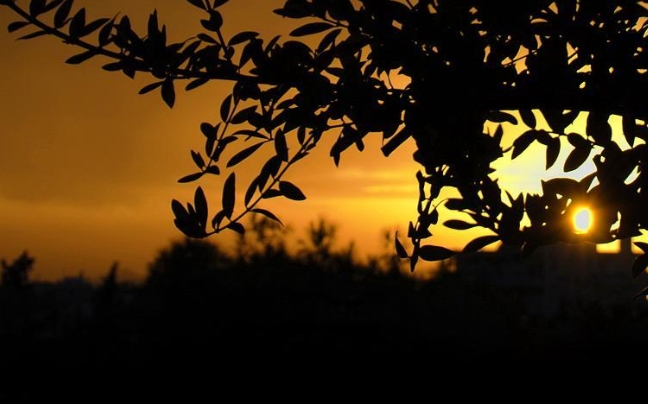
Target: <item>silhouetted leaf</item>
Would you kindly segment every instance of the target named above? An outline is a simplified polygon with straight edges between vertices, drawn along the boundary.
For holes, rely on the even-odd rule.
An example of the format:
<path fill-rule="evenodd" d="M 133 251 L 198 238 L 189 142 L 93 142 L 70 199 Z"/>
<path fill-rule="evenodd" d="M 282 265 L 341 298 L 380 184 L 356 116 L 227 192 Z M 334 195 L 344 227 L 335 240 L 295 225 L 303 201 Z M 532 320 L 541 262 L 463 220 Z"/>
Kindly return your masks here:
<path fill-rule="evenodd" d="M 274 49 L 278 42 L 281 37 L 282 36 L 278 35 L 274 37 L 269 41 L 264 49 L 264 52 L 267 54 L 271 52 Z"/>
<path fill-rule="evenodd" d="M 624 115 L 622 118 L 622 124 L 623 134 L 626 140 L 630 147 L 633 147 L 634 145 L 635 138 L 637 134 L 637 127 L 635 118 L 632 116 Z"/>
<path fill-rule="evenodd" d="M 30 0 L 29 12 L 32 17 L 36 17 L 42 13 L 43 13 L 45 7 L 46 1 L 47 0 Z"/>
<path fill-rule="evenodd" d="M 201 24 L 206 30 L 214 32 L 218 32 L 221 28 L 223 23 L 222 15 L 218 11 L 214 10 L 209 10 L 210 18 L 207 20 L 200 20 Z"/>
<path fill-rule="evenodd" d="M 178 180 L 179 183 L 186 183 L 195 181 L 201 178 L 204 174 L 204 172 L 198 172 L 200 173 L 196 173 L 185 176 Z"/>
<path fill-rule="evenodd" d="M 513 143 L 512 159 L 514 159 L 526 150 L 537 138 L 537 131 L 533 130 L 530 130 L 525 132 L 517 138 L 515 140 Z"/>
<path fill-rule="evenodd" d="M 17 21 L 9 24 L 7 30 L 8 28 L 8 32 L 11 33 L 16 31 L 20 29 L 29 25 L 30 25 L 30 23 L 25 21 Z"/>
<path fill-rule="evenodd" d="M 648 244 L 644 242 L 634 242 L 634 245 L 641 249 L 644 253 L 644 254 L 648 254 Z"/>
<path fill-rule="evenodd" d="M 211 166 L 206 167 L 204 172 L 208 174 L 216 175 L 220 175 L 220 171 L 219 167 L 214 165 L 209 165 Z"/>
<path fill-rule="evenodd" d="M 479 237 L 469 242 L 464 248 L 462 252 L 465 253 L 471 253 L 476 252 L 489 245 L 500 240 L 499 236 L 491 235 Z"/>
<path fill-rule="evenodd" d="M 415 237 L 416 232 L 414 224 L 411 220 L 408 225 L 408 230 L 407 237 L 411 239 Z"/>
<path fill-rule="evenodd" d="M 222 103 L 221 104 L 220 112 L 220 116 L 223 122 L 227 122 L 230 114 L 232 100 L 232 96 L 231 94 L 227 96 L 226 96 Z"/>
<path fill-rule="evenodd" d="M 290 35 L 296 37 L 310 35 L 322 32 L 334 27 L 332 24 L 324 22 L 312 22 L 314 23 L 309 23 L 302 26 L 290 32 Z"/>
<path fill-rule="evenodd" d="M 185 88 L 186 91 L 190 91 L 199 87 L 209 82 L 209 79 L 204 78 L 201 78 L 194 80 L 187 84 Z"/>
<path fill-rule="evenodd" d="M 17 38 L 19 40 L 26 40 L 35 38 L 49 34 L 47 32 L 47 31 L 40 30 Z"/>
<path fill-rule="evenodd" d="M 217 137 L 218 127 L 219 126 L 214 126 L 206 122 L 202 122 L 200 126 L 201 131 L 206 138 L 210 139 L 214 139 Z"/>
<path fill-rule="evenodd" d="M 225 215 L 223 211 L 221 209 L 212 219 L 211 224 L 214 229 L 220 229 L 221 224 L 224 219 L 225 219 Z"/>
<path fill-rule="evenodd" d="M 266 185 L 267 182 L 270 177 L 274 178 L 278 173 L 281 167 L 282 163 L 281 159 L 276 155 L 269 158 L 262 168 L 259 177 L 259 189 L 263 189 Z"/>
<path fill-rule="evenodd" d="M 264 144 L 265 143 L 261 142 L 247 148 L 241 151 L 232 157 L 227 164 L 228 168 L 236 165 L 244 160 L 250 156 L 260 148 Z"/>
<path fill-rule="evenodd" d="M 254 113 L 257 108 L 257 106 L 253 106 L 246 108 L 238 112 L 232 117 L 231 122 L 233 124 L 239 124 L 248 121 L 249 117 Z"/>
<path fill-rule="evenodd" d="M 106 71 L 112 72 L 121 70 L 123 68 L 123 64 L 120 62 L 115 62 L 113 63 L 109 63 L 105 65 L 102 66 L 102 69 Z"/>
<path fill-rule="evenodd" d="M 251 202 L 255 195 L 258 188 L 260 191 L 259 185 L 259 181 L 260 177 L 256 176 L 250 183 L 247 190 L 245 194 L 244 201 L 246 207 L 249 207 Z"/>
<path fill-rule="evenodd" d="M 263 191 L 262 198 L 265 199 L 269 199 L 277 197 L 283 196 L 283 193 L 281 191 L 274 189 L 269 189 L 264 192 Z"/>
<path fill-rule="evenodd" d="M 99 44 L 102 48 L 103 47 L 107 45 L 114 40 L 111 36 L 114 26 L 115 19 L 113 18 L 107 23 L 102 27 L 98 35 Z"/>
<path fill-rule="evenodd" d="M 83 30 L 85 28 L 86 20 L 86 12 L 85 8 L 82 8 L 73 16 L 69 26 L 69 32 L 70 36 L 74 38 L 78 38 L 82 36 Z"/>
<path fill-rule="evenodd" d="M 236 188 L 235 177 L 235 173 L 231 173 L 225 182 L 222 195 L 222 209 L 224 213 L 227 218 L 231 218 L 234 210 L 235 204 L 235 196 Z"/>
<path fill-rule="evenodd" d="M 228 43 L 228 46 L 234 46 L 244 42 L 249 41 L 255 38 L 259 35 L 257 32 L 249 31 L 246 31 L 238 33 L 231 38 Z"/>
<path fill-rule="evenodd" d="M 126 15 L 122 17 L 117 25 L 117 30 L 120 38 L 124 40 L 133 41 L 136 36 L 132 29 L 132 25 L 129 17 Z"/>
<path fill-rule="evenodd" d="M 438 261 L 445 260 L 455 255 L 457 253 L 444 247 L 431 245 L 421 246 L 418 252 L 418 256 L 422 259 L 426 261 Z"/>
<path fill-rule="evenodd" d="M 274 143 L 276 154 L 282 161 L 288 161 L 289 157 L 287 144 L 284 132 L 279 129 L 275 135 Z"/>
<path fill-rule="evenodd" d="M 202 229 L 204 230 L 206 226 L 208 218 L 208 205 L 206 197 L 201 187 L 197 187 L 194 197 L 194 202 L 196 213 L 198 220 L 201 225 Z"/>
<path fill-rule="evenodd" d="M 591 143 L 582 136 L 576 133 L 570 133 L 566 136 L 570 144 L 575 148 L 583 148 L 590 147 Z"/>
<path fill-rule="evenodd" d="M 635 279 L 636 278 L 643 273 L 648 265 L 648 255 L 644 254 L 643 255 L 637 256 L 634 261 L 633 263 L 632 270 L 632 275 Z"/>
<path fill-rule="evenodd" d="M 287 1 L 283 8 L 273 10 L 274 13 L 284 17 L 291 18 L 301 18 L 306 17 L 311 15 L 307 8 L 302 6 L 300 3 L 294 2 L 291 3 Z"/>
<path fill-rule="evenodd" d="M 196 212 L 193 205 L 189 203 L 186 204 L 189 215 L 193 218 L 191 219 L 196 219 Z"/>
<path fill-rule="evenodd" d="M 54 27 L 58 29 L 64 26 L 68 18 L 75 0 L 66 0 L 57 10 L 54 17 Z"/>
<path fill-rule="evenodd" d="M 340 78 L 344 77 L 345 73 L 346 73 L 344 69 L 337 67 L 327 67 L 325 70 L 327 73 L 332 75 L 333 76 Z"/>
<path fill-rule="evenodd" d="M 609 115 L 595 111 L 593 111 L 588 114 L 587 120 L 586 131 L 587 135 L 593 138 L 597 144 L 605 146 L 611 141 L 612 135 L 612 130 L 610 124 L 608 123 Z"/>
<path fill-rule="evenodd" d="M 536 130 L 536 134 L 537 136 L 536 140 L 543 145 L 548 146 L 554 138 L 546 131 L 544 130 Z"/>
<path fill-rule="evenodd" d="M 426 218 L 426 222 L 431 224 L 436 225 L 438 222 L 439 217 L 439 213 L 438 209 L 433 209 Z"/>
<path fill-rule="evenodd" d="M 85 36 L 89 35 L 99 29 L 103 26 L 108 22 L 111 21 L 107 18 L 102 18 L 91 22 L 85 26 L 81 33 L 81 36 Z"/>
<path fill-rule="evenodd" d="M 242 129 L 244 130 L 239 130 L 233 133 L 232 136 L 236 136 L 241 135 L 247 136 L 246 140 L 250 138 L 258 138 L 267 140 L 268 136 L 264 135 L 259 132 L 255 130 L 250 130 Z"/>
<path fill-rule="evenodd" d="M 185 209 L 182 203 L 177 200 L 173 199 L 171 207 L 175 217 L 179 219 L 184 219 L 188 216 L 188 212 Z"/>
<path fill-rule="evenodd" d="M 322 52 L 334 43 L 336 38 L 337 38 L 342 31 L 341 29 L 335 29 L 326 34 L 322 39 L 316 51 L 317 53 L 321 53 Z"/>
<path fill-rule="evenodd" d="M 140 95 L 142 95 L 150 92 L 160 87 L 164 82 L 165 81 L 161 81 L 153 83 L 152 83 L 143 87 L 139 92 Z"/>
<path fill-rule="evenodd" d="M 303 146 L 305 144 L 306 138 L 306 128 L 302 126 L 298 128 L 297 136 L 299 144 Z"/>
<path fill-rule="evenodd" d="M 469 208 L 469 204 L 465 201 L 463 199 L 455 198 L 448 198 L 445 203 L 445 207 L 450 210 L 455 210 L 460 211 Z"/>
<path fill-rule="evenodd" d="M 228 136 L 229 137 L 222 138 L 219 140 L 217 146 L 211 156 L 212 160 L 216 162 L 219 161 L 221 154 L 225 151 L 228 146 L 229 145 L 238 140 L 236 137 Z"/>
<path fill-rule="evenodd" d="M 334 20 L 341 21 L 349 20 L 355 12 L 353 5 L 351 0 L 336 0 L 327 2 L 328 8 L 327 10 L 328 12 Z M 388 10 L 386 6 L 384 12 L 388 12 L 393 16 L 395 20 L 400 21 L 400 19 L 398 13 L 393 13 L 393 10 Z M 390 3 L 391 6 L 395 3 Z"/>
<path fill-rule="evenodd" d="M 89 50 L 89 51 L 78 54 L 71 57 L 66 60 L 65 63 L 72 65 L 77 65 L 82 63 L 92 58 L 97 55 L 94 50 Z"/>
<path fill-rule="evenodd" d="M 584 164 L 590 155 L 591 149 L 588 145 L 579 144 L 579 146 L 575 147 L 572 151 L 568 156 L 565 162 L 563 169 L 565 172 L 569 172 L 575 170 Z"/>
<path fill-rule="evenodd" d="M 405 127 L 399 131 L 396 135 L 392 136 L 388 142 L 381 147 L 381 152 L 382 150 L 384 156 L 388 157 L 392 152 L 407 140 L 411 136 L 411 132 Z"/>
<path fill-rule="evenodd" d="M 252 212 L 260 214 L 266 217 L 283 225 L 281 221 L 276 215 L 269 211 L 264 209 L 260 209 L 256 208 L 258 209 L 253 209 Z"/>
<path fill-rule="evenodd" d="M 544 109 L 540 111 L 549 125 L 554 132 L 560 133 L 564 132 L 566 127 L 573 123 L 573 122 L 579 114 L 579 111 L 574 111 L 566 112 L 558 110 L 552 109 Z"/>
<path fill-rule="evenodd" d="M 452 220 L 448 220 L 444 222 L 444 226 L 455 230 L 465 230 L 473 228 L 478 225 L 459 220 L 453 219 Z"/>
<path fill-rule="evenodd" d="M 220 48 L 220 44 L 218 44 L 218 41 L 211 36 L 207 34 L 203 33 L 201 33 L 196 36 L 202 41 L 205 42 L 212 44 L 219 45 Z"/>
<path fill-rule="evenodd" d="M 206 166 L 205 161 L 201 155 L 201 154 L 197 152 L 192 150 L 191 153 L 192 158 L 194 162 L 198 168 L 202 169 Z"/>
<path fill-rule="evenodd" d="M 551 137 L 549 141 L 546 146 L 547 147 L 546 152 L 546 164 L 545 168 L 548 170 L 550 168 L 554 165 L 558 158 L 560 153 L 561 145 L 559 138 Z"/>
<path fill-rule="evenodd" d="M 200 9 L 204 10 L 208 10 L 208 9 L 203 0 L 187 0 L 187 2 L 191 4 Z"/>
<path fill-rule="evenodd" d="M 241 223 L 235 222 L 231 222 L 225 227 L 228 229 L 235 231 L 235 232 L 240 234 L 243 235 L 245 234 L 245 228 Z"/>
<path fill-rule="evenodd" d="M 291 183 L 286 181 L 279 181 L 279 189 L 282 194 L 287 198 L 293 200 L 301 201 L 306 199 L 306 197 L 298 187 Z"/>
<path fill-rule="evenodd" d="M 492 111 L 488 114 L 487 119 L 492 122 L 499 123 L 507 122 L 512 124 L 516 126 L 518 122 L 514 115 L 511 114 L 503 111 Z"/>
<path fill-rule="evenodd" d="M 133 67 L 129 66 L 124 66 L 123 70 L 122 68 L 122 73 L 128 77 L 132 79 L 134 79 L 136 72 L 136 71 Z"/>
<path fill-rule="evenodd" d="M 415 271 L 415 268 L 419 258 L 420 257 L 416 254 L 415 254 L 411 257 L 410 258 L 410 269 L 412 273 Z"/>
<path fill-rule="evenodd" d="M 160 35 L 159 22 L 157 12 L 157 10 L 154 10 L 150 15 L 148 21 L 148 38 L 150 39 L 158 37 Z"/>
<path fill-rule="evenodd" d="M 544 195 L 559 195 L 566 196 L 577 195 L 581 194 L 585 192 L 587 188 L 587 183 L 582 183 L 573 179 L 569 178 L 553 178 L 546 181 L 541 181 L 542 190 Z"/>
<path fill-rule="evenodd" d="M 341 155 L 344 151 L 348 149 L 353 143 L 353 139 L 345 135 L 344 130 L 343 133 L 338 137 L 336 141 L 333 145 L 330 151 L 330 156 L 333 157 L 336 167 L 339 166 Z"/>
<path fill-rule="evenodd" d="M 161 91 L 162 97 L 164 101 L 169 107 L 169 108 L 173 108 L 175 101 L 175 96 L 176 98 L 175 92 L 174 83 L 173 79 L 167 79 L 163 82 Z"/>
<path fill-rule="evenodd" d="M 398 233 L 397 232 L 394 238 L 396 251 L 398 257 L 402 259 L 405 259 L 409 257 L 409 256 L 406 250 L 400 241 L 398 237 Z"/>
<path fill-rule="evenodd" d="M 214 153 L 217 140 L 217 138 L 215 137 L 210 137 L 205 140 L 205 152 L 206 156 L 211 157 Z"/>
<path fill-rule="evenodd" d="M 533 129 L 535 129 L 537 125 L 537 120 L 533 111 L 525 109 L 521 109 L 523 110 L 519 110 L 520 116 L 525 125 Z"/>
<path fill-rule="evenodd" d="M 493 134 L 493 139 L 498 143 L 496 144 L 501 144 L 501 142 L 503 135 L 503 129 L 501 124 L 499 124 L 496 128 L 495 132 Z"/>
<path fill-rule="evenodd" d="M 43 13 L 47 13 L 56 8 L 60 6 L 64 1 L 65 0 L 51 0 L 53 1 L 49 1 L 43 8 Z"/>
<path fill-rule="evenodd" d="M 230 0 L 213 0 L 213 8 L 218 8 L 227 3 Z"/>

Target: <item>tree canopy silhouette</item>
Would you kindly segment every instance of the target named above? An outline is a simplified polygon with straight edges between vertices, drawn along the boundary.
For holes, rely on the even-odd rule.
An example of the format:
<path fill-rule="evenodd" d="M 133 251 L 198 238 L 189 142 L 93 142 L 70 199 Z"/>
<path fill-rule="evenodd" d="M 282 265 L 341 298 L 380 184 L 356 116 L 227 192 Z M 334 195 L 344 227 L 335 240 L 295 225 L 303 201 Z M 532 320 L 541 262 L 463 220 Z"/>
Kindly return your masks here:
<path fill-rule="evenodd" d="M 0 261 L 0 265 L 2 268 L 0 275 L 0 286 L 7 288 L 25 288 L 29 283 L 30 272 L 33 270 L 33 266 L 35 259 L 25 251 L 10 264 L 3 259 Z"/>
<path fill-rule="evenodd" d="M 76 65 L 96 56 L 110 59 L 102 68 L 132 76 L 141 71 L 154 79 L 139 92 L 159 91 L 164 102 L 173 108 L 179 84 L 189 91 L 216 79 L 232 81 L 232 92 L 220 103 L 220 116 L 199 126 L 204 138 L 204 150 L 190 152 L 197 171 L 180 179 L 180 183 L 196 181 L 207 175 L 224 176 L 222 199 L 211 215 L 203 189 L 198 186 L 193 203 L 171 202 L 176 225 L 186 236 L 202 238 L 226 230 L 245 232 L 240 219 L 253 212 L 278 221 L 278 216 L 262 207 L 264 199 L 281 197 L 299 201 L 306 198 L 298 186 L 282 178 L 288 169 L 315 149 L 324 135 L 337 137 L 330 154 L 337 165 L 348 147 L 363 149 L 365 136 L 382 136 L 382 151 L 387 156 L 411 137 L 416 143 L 415 159 L 423 168 L 416 175 L 419 184 L 418 219 L 409 225 L 410 252 L 397 240 L 397 255 L 411 260 L 412 270 L 419 259 L 432 261 L 449 258 L 457 252 L 425 242 L 439 223 L 439 206 L 465 213 L 467 220 L 450 219 L 440 224 L 458 230 L 480 227 L 491 233 L 466 244 L 465 252 L 476 251 L 496 241 L 518 247 L 526 254 L 543 245 L 564 241 L 606 242 L 639 235 L 648 226 L 648 176 L 643 168 L 648 158 L 648 114 L 643 96 L 648 88 L 647 4 L 638 0 L 531 0 L 516 2 L 495 0 L 288 0 L 275 13 L 286 18 L 305 20 L 285 38 L 264 39 L 258 32 L 240 32 L 227 39 L 223 34 L 221 8 L 228 0 L 186 0 L 206 15 L 201 21 L 204 31 L 181 42 L 170 43 L 155 11 L 150 15 L 146 32 L 136 33 L 127 15 L 89 20 L 85 8 L 74 9 L 72 0 L 0 0 L 20 18 L 9 26 L 9 32 L 32 28 L 21 40 L 49 34 L 81 50 L 66 61 Z M 592 158 L 596 170 L 583 179 L 557 178 L 542 183 L 542 194 L 522 194 L 514 199 L 493 177 L 493 162 L 506 157 L 515 158 L 536 142 L 546 147 L 546 169 L 555 164 L 562 147 L 571 147 L 563 171 L 571 172 Z M 238 186 L 234 168 L 263 148 L 273 152 L 245 190 L 243 201 L 236 200 Z M 597 209 L 596 227 L 585 234 L 576 234 L 570 224 L 572 211 L 583 202 Z M 527 128 L 509 147 L 502 143 L 506 123 L 519 124 Z M 622 116 L 624 144 L 613 139 L 609 118 Z M 586 115 L 586 130 L 576 134 L 570 126 L 580 114 Z M 638 258 L 631 272 L 637 277 L 648 265 L 648 254 Z M 457 189 L 459 197 L 441 201 L 438 196 L 443 188 Z M 485 123 L 501 124 L 489 134 Z M 648 244 L 636 243 L 646 252 Z M 542 117 L 549 127 L 539 124 Z"/>

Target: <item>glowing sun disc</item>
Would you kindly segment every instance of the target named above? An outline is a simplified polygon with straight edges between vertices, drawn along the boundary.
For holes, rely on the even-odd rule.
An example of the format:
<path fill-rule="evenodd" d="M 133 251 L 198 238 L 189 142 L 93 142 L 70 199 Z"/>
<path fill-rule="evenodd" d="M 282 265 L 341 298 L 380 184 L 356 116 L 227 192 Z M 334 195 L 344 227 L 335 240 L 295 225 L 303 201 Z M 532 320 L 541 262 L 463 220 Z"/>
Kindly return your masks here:
<path fill-rule="evenodd" d="M 591 229 L 593 220 L 593 216 L 591 210 L 587 208 L 579 208 L 575 213 L 573 217 L 573 222 L 574 228 L 577 233 L 587 233 Z"/>

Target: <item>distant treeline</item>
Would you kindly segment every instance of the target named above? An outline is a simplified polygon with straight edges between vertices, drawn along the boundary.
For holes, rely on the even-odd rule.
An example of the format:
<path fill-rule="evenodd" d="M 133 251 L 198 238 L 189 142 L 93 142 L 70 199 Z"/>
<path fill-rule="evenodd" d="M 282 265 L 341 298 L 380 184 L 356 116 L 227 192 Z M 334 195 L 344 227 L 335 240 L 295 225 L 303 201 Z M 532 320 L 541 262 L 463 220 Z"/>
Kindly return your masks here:
<path fill-rule="evenodd" d="M 437 277 L 425 281 L 403 275 L 400 261 L 387 252 L 360 264 L 351 247 L 335 250 L 335 227 L 323 221 L 312 225 L 298 252 L 288 253 L 284 230 L 259 221 L 233 252 L 206 241 L 185 238 L 162 250 L 148 268 L 147 280 L 140 284 L 119 282 L 119 267 L 114 264 L 101 284 L 92 284 L 80 278 L 53 283 L 34 283 L 28 278 L 35 260 L 26 253 L 11 262 L 2 261 L 2 284 L 0 288 L 0 344 L 1 394 L 20 402 L 40 397 L 40 390 L 18 388 L 60 371 L 81 375 L 94 369 L 116 368 L 122 374 L 157 374 L 202 363 L 232 366 L 280 360 L 330 361 L 336 358 L 432 358 L 437 365 L 458 366 L 503 361 L 548 364 L 564 361 L 575 363 L 601 363 L 608 360 L 640 361 L 644 358 L 633 350 L 648 339 L 648 314 L 643 305 L 605 307 L 595 304 L 583 305 L 578 313 L 564 312 L 550 319 L 528 313 L 522 300 L 523 291 L 489 287 L 442 267 Z"/>

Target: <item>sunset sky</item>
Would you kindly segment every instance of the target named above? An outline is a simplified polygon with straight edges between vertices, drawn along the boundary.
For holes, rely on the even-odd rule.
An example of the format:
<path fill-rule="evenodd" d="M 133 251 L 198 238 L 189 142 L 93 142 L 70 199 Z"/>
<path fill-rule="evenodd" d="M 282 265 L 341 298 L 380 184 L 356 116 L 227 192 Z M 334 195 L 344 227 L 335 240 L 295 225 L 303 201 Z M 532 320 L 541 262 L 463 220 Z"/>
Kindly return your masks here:
<path fill-rule="evenodd" d="M 189 150 L 202 150 L 203 138 L 199 129 L 200 122 L 217 122 L 218 107 L 230 83 L 213 83 L 190 93 L 180 93 L 174 110 L 167 108 L 157 93 L 141 96 L 136 93 L 151 80 L 143 75 L 133 81 L 118 73 L 107 73 L 99 67 L 106 61 L 98 58 L 77 67 L 63 63 L 77 50 L 48 37 L 16 42 L 17 35 L 5 33 L 7 24 L 17 19 L 5 7 L 0 8 L 0 50 L 0 106 L 3 110 L 0 128 L 0 257 L 10 261 L 25 250 L 37 258 L 35 279 L 55 279 L 82 273 L 90 278 L 105 274 L 113 261 L 119 261 L 123 273 L 141 277 L 158 250 L 182 235 L 174 228 L 170 204 L 171 199 L 191 200 L 196 185 L 201 185 L 217 206 L 222 183 L 216 178 L 189 184 L 177 184 L 177 179 L 194 171 Z M 343 155 L 339 169 L 328 155 L 332 138 L 324 141 L 317 152 L 293 168 L 286 178 L 295 183 L 309 196 L 306 201 L 265 205 L 298 230 L 321 215 L 340 225 L 341 241 L 356 240 L 360 254 L 372 252 L 382 244 L 381 233 L 386 229 L 406 228 L 408 221 L 416 219 L 416 163 L 412 161 L 413 144 L 407 143 L 389 158 L 382 157 L 379 138 L 369 141 L 364 154 L 351 149 Z M 76 6 L 87 6 L 91 17 L 111 16 L 121 11 L 141 27 L 156 7 L 161 21 L 167 23 L 172 40 L 181 40 L 200 32 L 201 13 L 185 1 L 119 0 L 96 2 L 78 0 Z M 259 31 L 266 40 L 278 33 L 286 33 L 296 24 L 270 12 L 284 3 L 280 1 L 235 0 L 223 7 L 226 37 L 242 30 Z M 502 170 L 503 179 L 514 192 L 538 186 L 544 162 L 528 158 Z M 460 237 L 440 230 L 433 242 L 460 249 L 475 233 L 461 233 Z M 527 156 L 540 157 L 544 151 L 531 149 Z M 518 130 L 507 125 L 507 133 Z M 218 242 L 221 235 L 211 238 Z"/>
<path fill-rule="evenodd" d="M 1 109 L 0 136 L 0 256 L 9 261 L 25 250 L 36 256 L 35 279 L 50 279 L 77 275 L 82 272 L 89 277 L 105 274 L 113 260 L 119 261 L 123 272 L 133 272 L 141 275 L 158 250 L 180 236 L 172 222 L 170 199 L 191 200 L 196 185 L 201 185 L 217 205 L 221 183 L 215 178 L 191 184 L 178 184 L 177 179 L 195 170 L 189 152 L 204 147 L 199 125 L 205 121 L 216 122 L 221 99 L 227 94 L 229 83 L 214 83 L 190 93 L 180 93 L 174 110 L 167 108 L 157 94 L 141 96 L 136 93 L 150 78 L 142 76 L 133 81 L 119 73 L 109 73 L 99 69 L 104 61 L 96 59 L 79 66 L 70 66 L 63 62 L 77 50 L 48 37 L 16 42 L 17 35 L 6 34 L 6 25 L 16 19 L 9 10 L 0 7 L 0 49 L 4 50 L 0 63 Z M 388 159 L 382 157 L 377 139 L 362 154 L 351 149 L 342 158 L 341 167 L 337 169 L 328 154 L 330 141 L 325 142 L 314 155 L 295 166 L 287 178 L 301 187 L 308 197 L 306 201 L 271 205 L 276 213 L 297 230 L 322 215 L 340 225 L 341 240 L 356 240 L 361 253 L 370 252 L 381 245 L 381 231 L 404 226 L 415 217 L 416 189 L 414 175 L 418 166 L 411 160 L 412 146 L 405 146 Z M 182 40 L 199 32 L 201 12 L 184 1 L 112 0 L 102 2 L 76 1 L 76 7 L 87 6 L 89 15 L 99 18 L 122 12 L 129 15 L 136 26 L 144 25 L 151 11 L 157 7 L 162 22 L 168 23 L 171 39 Z M 284 3 L 279 0 L 271 1 L 235 0 L 224 6 L 225 32 L 231 35 L 242 30 L 257 30 L 266 38 L 289 31 L 294 23 L 270 12 Z M 220 235 L 211 239 L 219 242 Z"/>

